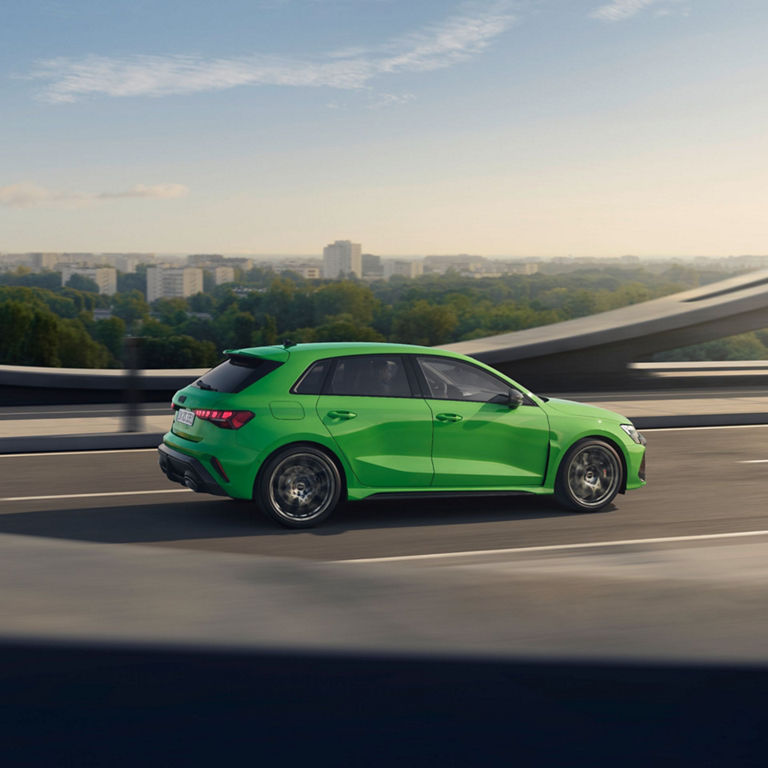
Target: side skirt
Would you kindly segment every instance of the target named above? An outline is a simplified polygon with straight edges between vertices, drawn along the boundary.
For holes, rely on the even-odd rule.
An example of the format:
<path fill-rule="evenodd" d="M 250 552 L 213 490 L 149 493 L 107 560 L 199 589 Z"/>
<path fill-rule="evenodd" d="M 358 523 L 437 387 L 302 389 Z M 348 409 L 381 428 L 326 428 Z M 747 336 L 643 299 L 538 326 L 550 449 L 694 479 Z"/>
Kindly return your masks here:
<path fill-rule="evenodd" d="M 416 492 L 412 491 L 384 492 L 375 493 L 367 496 L 362 500 L 385 499 L 413 499 L 438 498 L 493 497 L 529 496 L 540 495 L 534 492 L 517 490 L 519 491 L 430 491 Z"/>

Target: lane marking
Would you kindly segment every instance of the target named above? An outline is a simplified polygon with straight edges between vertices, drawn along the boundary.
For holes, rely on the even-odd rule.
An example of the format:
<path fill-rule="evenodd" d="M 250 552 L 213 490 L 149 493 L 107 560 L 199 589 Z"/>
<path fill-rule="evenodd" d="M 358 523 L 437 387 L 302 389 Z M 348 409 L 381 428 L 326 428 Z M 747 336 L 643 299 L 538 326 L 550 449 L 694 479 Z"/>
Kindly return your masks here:
<path fill-rule="evenodd" d="M 737 463 L 755 464 L 768 463 L 768 459 L 762 459 L 760 460 L 744 460 Z"/>
<path fill-rule="evenodd" d="M 37 452 L 27 453 L 16 453 L 0 454 L 0 458 L 30 457 L 45 456 L 64 456 L 77 455 L 100 454 L 113 454 L 117 453 L 122 454 L 136 452 L 157 452 L 157 447 L 152 448 L 118 449 L 99 450 L 97 449 L 90 450 L 70 451 Z"/>
<path fill-rule="evenodd" d="M 651 544 L 709 540 L 745 537 L 768 536 L 768 530 L 751 531 L 652 538 L 592 542 L 497 549 L 395 556 L 371 558 L 362 558 L 330 561 L 337 564 L 350 563 L 376 563 L 413 561 L 446 558 L 456 558 L 476 556 L 569 550 L 587 548 L 602 548 L 641 544 Z"/>
<path fill-rule="evenodd" d="M 182 488 L 178 489 L 147 490 L 135 491 L 110 492 L 98 493 L 72 494 L 49 495 L 16 497 L 10 497 L 0 498 L 0 502 L 67 499 L 104 497 L 145 495 L 179 493 L 187 493 L 192 492 L 187 488 Z"/>

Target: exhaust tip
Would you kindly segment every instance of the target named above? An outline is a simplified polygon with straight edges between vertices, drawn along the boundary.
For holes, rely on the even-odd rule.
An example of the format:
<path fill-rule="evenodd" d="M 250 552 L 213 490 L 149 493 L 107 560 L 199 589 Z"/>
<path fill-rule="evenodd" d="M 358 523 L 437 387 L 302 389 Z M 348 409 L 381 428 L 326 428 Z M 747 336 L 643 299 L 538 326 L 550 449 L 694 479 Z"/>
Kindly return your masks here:
<path fill-rule="evenodd" d="M 200 488 L 197 480 L 191 472 L 186 472 L 184 476 L 184 485 L 192 491 L 199 492 Z"/>

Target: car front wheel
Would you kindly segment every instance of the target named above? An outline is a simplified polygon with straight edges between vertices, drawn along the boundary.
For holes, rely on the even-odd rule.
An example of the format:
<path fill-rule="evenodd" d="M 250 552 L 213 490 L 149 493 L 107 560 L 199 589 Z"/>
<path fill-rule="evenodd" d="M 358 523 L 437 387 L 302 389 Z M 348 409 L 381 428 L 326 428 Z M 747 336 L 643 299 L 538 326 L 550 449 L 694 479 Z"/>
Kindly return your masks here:
<path fill-rule="evenodd" d="M 605 441 L 596 438 L 583 440 L 570 448 L 560 465 L 555 486 L 555 494 L 558 500 L 566 506 L 581 511 L 597 511 L 608 505 L 615 497 L 622 485 L 624 472 L 622 461 L 615 448 Z"/>
<path fill-rule="evenodd" d="M 257 502 L 260 508 L 281 525 L 292 528 L 305 528 L 312 527 L 328 517 L 337 506 L 341 496 L 342 482 L 338 468 L 332 459 L 322 451 L 312 446 L 298 445 L 284 449 L 268 460 L 261 472 L 257 484 Z"/>

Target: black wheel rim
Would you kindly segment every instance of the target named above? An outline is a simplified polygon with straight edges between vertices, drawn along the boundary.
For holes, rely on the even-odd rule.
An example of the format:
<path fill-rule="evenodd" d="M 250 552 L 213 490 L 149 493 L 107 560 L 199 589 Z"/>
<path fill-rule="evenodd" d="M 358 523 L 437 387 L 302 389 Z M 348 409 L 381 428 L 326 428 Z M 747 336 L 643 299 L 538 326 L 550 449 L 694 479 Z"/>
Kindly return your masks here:
<path fill-rule="evenodd" d="M 618 489 L 621 473 L 619 461 L 615 454 L 606 447 L 598 445 L 590 445 L 578 450 L 572 457 L 569 464 L 567 480 L 570 493 L 580 506 L 590 508 L 599 507 L 611 499 Z"/>
<path fill-rule="evenodd" d="M 268 488 L 270 503 L 277 514 L 290 521 L 309 521 L 323 514 L 332 503 L 337 489 L 336 474 L 328 461 L 312 453 L 293 453 L 279 462 L 270 475 Z"/>

